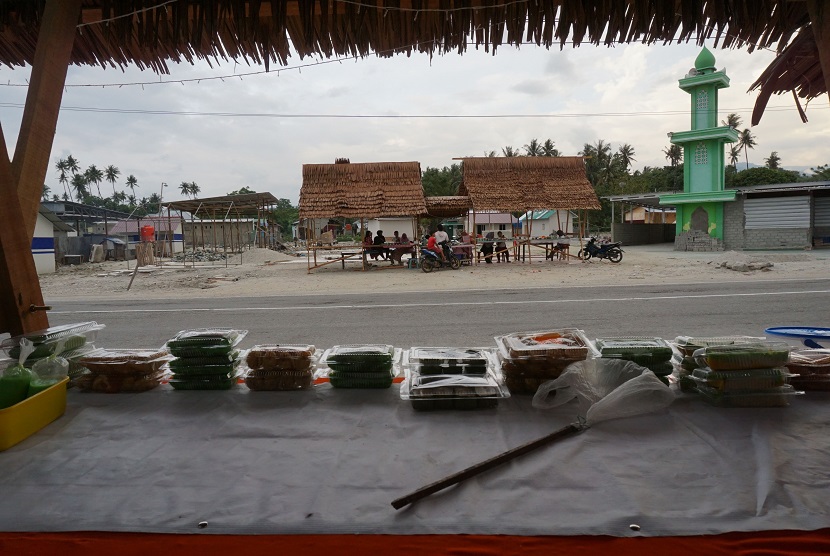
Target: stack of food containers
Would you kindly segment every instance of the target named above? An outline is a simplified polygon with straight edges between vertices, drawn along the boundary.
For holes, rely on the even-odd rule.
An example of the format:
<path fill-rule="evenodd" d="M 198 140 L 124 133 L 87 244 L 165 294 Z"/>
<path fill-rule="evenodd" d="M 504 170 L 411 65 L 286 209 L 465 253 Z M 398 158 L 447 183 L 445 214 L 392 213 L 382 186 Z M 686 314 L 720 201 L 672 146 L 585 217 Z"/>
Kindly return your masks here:
<path fill-rule="evenodd" d="M 393 363 L 397 352 L 391 345 L 375 344 L 358 344 L 356 345 L 337 345 L 326 351 L 323 356 L 324 367 L 321 374 L 327 377 L 334 388 L 390 388 L 395 374 Z"/>
<path fill-rule="evenodd" d="M 290 390 L 309 389 L 313 384 L 315 357 L 315 345 L 291 345 L 263 344 L 255 346 L 249 350 L 245 357 L 248 370 L 245 377 L 245 382 L 249 389 L 261 391 Z"/>
<path fill-rule="evenodd" d="M 491 348 L 412 347 L 404 356 L 405 381 L 401 384 L 400 394 L 402 399 L 410 401 L 415 410 L 491 408 L 497 406 L 499 399 L 509 397 L 509 393 L 500 381 Z"/>
<path fill-rule="evenodd" d="M 677 353 L 673 357 L 674 369 L 673 373 L 682 391 L 695 391 L 697 383 L 689 378 L 695 369 L 702 368 L 695 358 L 694 353 L 699 349 L 710 346 L 723 346 L 761 342 L 765 341 L 765 337 L 739 336 L 701 337 L 677 336 L 672 344 Z"/>
<path fill-rule="evenodd" d="M 514 394 L 534 394 L 541 383 L 557 378 L 568 365 L 595 356 L 596 352 L 582 330 L 571 328 L 511 334 L 495 337 L 498 347 L 497 354 L 502 376 L 509 391 Z"/>
<path fill-rule="evenodd" d="M 772 407 L 788 405 L 790 396 L 799 393 L 787 382 L 791 375 L 784 366 L 788 360 L 790 349 L 789 345 L 783 342 L 764 341 L 754 343 L 723 345 L 712 345 L 694 351 L 694 357 L 701 367 L 694 370 L 689 378 L 696 383 L 696 388 L 706 402 L 723 407 Z"/>
<path fill-rule="evenodd" d="M 77 362 L 83 371 L 73 376 L 72 384 L 81 390 L 104 393 L 143 392 L 156 388 L 166 375 L 165 364 L 172 360 L 166 349 L 100 349 L 79 358 Z"/>
<path fill-rule="evenodd" d="M 21 340 L 26 339 L 33 344 L 34 350 L 23 363 L 26 367 L 31 368 L 35 363 L 52 355 L 59 355 L 68 360 L 73 360 L 96 349 L 93 343 L 97 338 L 97 333 L 106 326 L 93 321 L 55 326 L 38 331 L 17 336 L 4 340 L 0 346 L 12 360 L 18 360 L 21 352 Z"/>
<path fill-rule="evenodd" d="M 168 362 L 173 375 L 169 382 L 176 390 L 226 390 L 232 388 L 240 375 L 238 367 L 240 351 L 236 348 L 248 331 L 225 328 L 206 328 L 181 331 L 166 344 L 170 352 L 175 358 Z"/>
<path fill-rule="evenodd" d="M 649 369 L 663 382 L 667 385 L 669 384 L 668 376 L 672 373 L 674 368 L 671 361 L 673 353 L 672 349 L 668 342 L 660 338 L 621 337 L 617 338 L 596 339 L 596 347 L 602 358 L 622 359 L 627 360 Z"/>
<path fill-rule="evenodd" d="M 830 349 L 802 349 L 791 351 L 787 365 L 788 370 L 795 375 L 790 379 L 790 383 L 795 388 L 807 391 L 830 391 Z"/>

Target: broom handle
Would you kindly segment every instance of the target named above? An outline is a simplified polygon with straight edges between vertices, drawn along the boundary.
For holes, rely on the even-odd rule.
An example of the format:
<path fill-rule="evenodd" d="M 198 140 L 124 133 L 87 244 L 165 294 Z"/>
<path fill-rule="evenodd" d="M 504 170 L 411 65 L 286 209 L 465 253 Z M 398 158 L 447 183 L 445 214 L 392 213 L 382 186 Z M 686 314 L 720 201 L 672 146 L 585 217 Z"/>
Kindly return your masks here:
<path fill-rule="evenodd" d="M 583 429 L 579 425 L 570 424 L 550 434 L 520 446 L 504 452 L 492 458 L 476 464 L 421 488 L 391 502 L 392 506 L 397 510 L 407 505 L 411 504 L 432 494 L 505 463 L 555 441 L 566 437 Z"/>

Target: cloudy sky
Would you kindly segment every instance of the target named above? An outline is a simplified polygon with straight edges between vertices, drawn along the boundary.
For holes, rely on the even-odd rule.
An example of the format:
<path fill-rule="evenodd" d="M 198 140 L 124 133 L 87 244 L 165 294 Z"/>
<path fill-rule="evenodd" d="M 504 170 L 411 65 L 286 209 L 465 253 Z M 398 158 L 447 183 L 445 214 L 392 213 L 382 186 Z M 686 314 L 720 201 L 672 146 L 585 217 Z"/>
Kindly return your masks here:
<path fill-rule="evenodd" d="M 667 132 L 689 129 L 689 98 L 676 84 L 692 66 L 699 49 L 696 45 L 646 46 L 637 44 L 612 48 L 585 45 L 560 51 L 529 46 L 500 48 L 495 56 L 482 50 L 431 58 L 418 54 L 314 64 L 320 60 L 292 60 L 291 69 L 252 76 L 264 68 L 226 62 L 212 69 L 205 63 L 172 65 L 170 77 L 134 69 L 70 68 L 46 183 L 55 191 L 61 190 L 53 164 L 71 153 L 84 167 L 116 165 L 124 178 L 133 173 L 138 180 L 137 196 L 149 196 L 165 183 L 164 200 L 181 199 L 178 183 L 196 181 L 203 196 L 222 195 L 244 186 L 297 202 L 304 163 L 331 163 L 339 156 L 355 162 L 419 161 L 422 168 L 448 166 L 458 156 L 480 156 L 508 145 L 520 148 L 534 138 L 553 140 L 563 154 L 575 155 L 585 143 L 605 139 L 615 147 L 629 142 L 636 151 L 635 168 L 667 165 L 662 150 L 668 145 Z M 808 105 L 808 124 L 801 124 L 790 96 L 774 97 L 761 123 L 753 129 L 759 146 L 749 153 L 749 162 L 761 165 L 773 150 L 778 152 L 785 167 L 807 167 L 830 163 L 830 106 L 825 95 Z M 745 91 L 774 56 L 770 51 L 714 50 L 718 69 L 726 68 L 732 87 L 720 92 L 721 121 L 728 112 L 738 112 L 748 126 L 755 95 Z M 7 85 L 27 82 L 29 69 L 0 69 L 0 119 L 10 150 L 16 143 L 26 89 Z M 113 87 L 75 87 L 74 85 L 121 84 Z M 135 85 L 160 80 L 173 83 Z"/>

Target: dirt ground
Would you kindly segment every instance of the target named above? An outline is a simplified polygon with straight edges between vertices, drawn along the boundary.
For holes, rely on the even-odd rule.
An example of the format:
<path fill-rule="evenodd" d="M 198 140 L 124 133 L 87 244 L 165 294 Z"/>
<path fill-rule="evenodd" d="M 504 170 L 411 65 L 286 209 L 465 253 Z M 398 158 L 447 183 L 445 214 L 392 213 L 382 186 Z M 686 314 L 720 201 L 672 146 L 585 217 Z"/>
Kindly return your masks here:
<path fill-rule="evenodd" d="M 468 289 L 506 289 L 565 286 L 591 286 L 633 284 L 658 284 L 826 278 L 830 275 L 830 251 L 723 252 L 719 253 L 677 252 L 667 245 L 625 247 L 624 260 L 618 264 L 596 260 L 584 262 L 574 258 L 568 261 L 544 261 L 536 258 L 530 264 L 518 262 L 464 266 L 459 270 L 441 269 L 427 274 L 418 269 L 394 267 L 383 261 L 365 272 L 357 261 L 347 263 L 345 271 L 338 262 L 308 273 L 304 251 L 295 255 L 257 248 L 233 256 L 226 262 L 188 264 L 172 263 L 139 269 L 128 292 L 135 262 L 109 262 L 60 267 L 55 274 L 40 276 L 45 300 L 94 298 L 145 299 L 151 298 L 265 296 L 339 292 L 446 291 Z M 772 265 L 762 270 L 730 270 L 721 263 L 753 263 L 757 266 Z"/>

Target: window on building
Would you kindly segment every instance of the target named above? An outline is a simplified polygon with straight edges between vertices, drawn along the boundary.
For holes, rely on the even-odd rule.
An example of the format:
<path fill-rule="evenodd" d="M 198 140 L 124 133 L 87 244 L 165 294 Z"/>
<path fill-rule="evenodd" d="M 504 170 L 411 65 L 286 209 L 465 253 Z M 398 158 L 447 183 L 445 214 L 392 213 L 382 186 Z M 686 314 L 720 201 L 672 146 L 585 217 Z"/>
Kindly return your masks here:
<path fill-rule="evenodd" d="M 501 231 L 505 231 L 507 228 L 506 224 L 500 224 L 499 226 L 499 230 Z"/>
<path fill-rule="evenodd" d="M 694 163 L 700 165 L 704 165 L 708 163 L 708 151 L 705 143 L 699 142 L 695 148 L 694 159 Z"/>
<path fill-rule="evenodd" d="M 697 93 L 697 97 L 696 102 L 698 110 L 708 110 L 708 94 L 706 90 L 701 89 Z"/>

